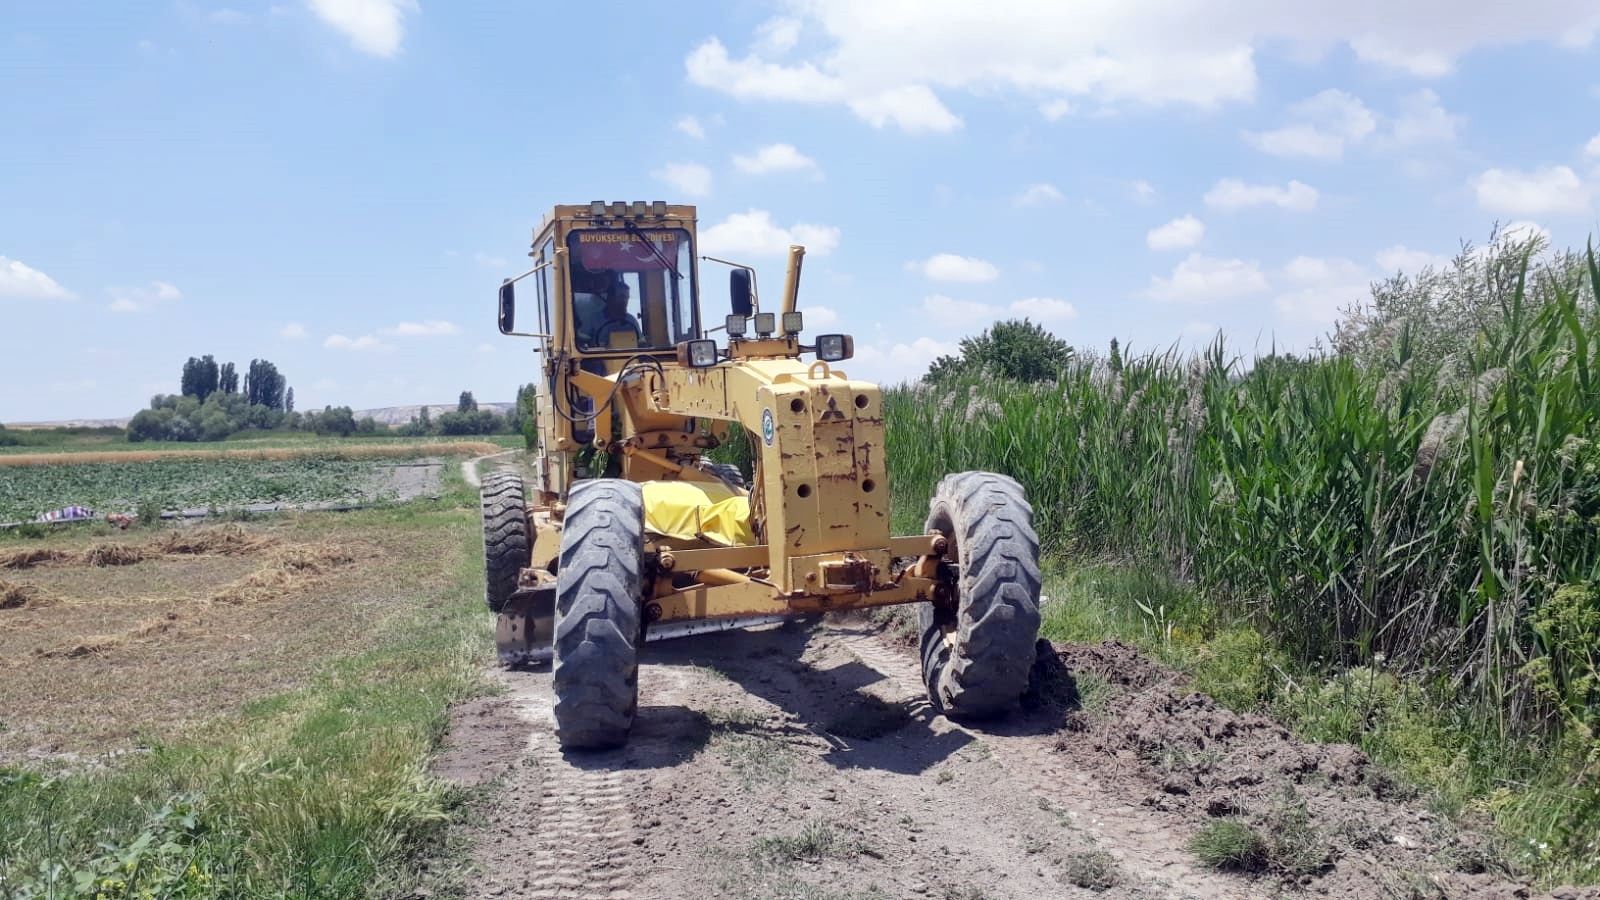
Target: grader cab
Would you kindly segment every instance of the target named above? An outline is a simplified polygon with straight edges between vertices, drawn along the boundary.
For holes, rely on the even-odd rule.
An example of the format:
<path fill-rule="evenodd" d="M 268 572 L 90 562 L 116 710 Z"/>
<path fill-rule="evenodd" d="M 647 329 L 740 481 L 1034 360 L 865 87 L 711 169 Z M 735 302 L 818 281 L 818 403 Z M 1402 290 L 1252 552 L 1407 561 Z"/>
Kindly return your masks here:
<path fill-rule="evenodd" d="M 953 716 L 988 717 L 1009 711 L 1026 688 L 1039 626 L 1039 551 L 1030 507 L 1016 481 L 996 473 L 967 472 L 945 476 L 932 496 L 924 534 L 893 536 L 881 390 L 834 367 L 854 355 L 851 336 L 825 333 L 807 345 L 797 295 L 805 248 L 791 247 L 781 300 L 764 306 L 751 267 L 697 254 L 696 209 L 690 205 L 600 202 L 555 206 L 534 233 L 531 269 L 500 285 L 500 333 L 532 338 L 542 363 L 536 394 L 537 445 L 529 479 L 506 469 L 485 477 L 482 494 L 487 605 L 497 616 L 496 643 L 503 665 L 551 664 L 557 737 L 563 747 L 600 749 L 625 744 L 638 705 L 638 649 L 645 642 L 829 612 L 913 603 L 919 616 L 923 678 L 934 706 Z M 709 324 L 702 314 L 700 268 L 702 260 L 729 266 L 729 310 Z M 748 441 L 751 476 L 708 455 L 731 440 Z M 532 278 L 532 326 L 518 332 L 516 284 Z"/>

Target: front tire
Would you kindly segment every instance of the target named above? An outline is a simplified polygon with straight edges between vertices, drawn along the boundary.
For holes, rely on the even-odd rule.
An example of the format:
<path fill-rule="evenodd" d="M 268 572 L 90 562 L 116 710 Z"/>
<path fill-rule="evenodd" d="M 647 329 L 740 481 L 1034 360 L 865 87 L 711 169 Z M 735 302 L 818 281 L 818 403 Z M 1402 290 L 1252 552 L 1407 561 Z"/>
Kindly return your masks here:
<path fill-rule="evenodd" d="M 1039 601 L 1041 583 L 1038 539 L 1032 524 L 1032 510 L 1019 483 L 1006 476 L 985 472 L 967 472 L 945 476 L 931 501 L 926 529 L 944 534 L 949 542 L 944 558 L 959 568 L 950 604 L 921 603 L 918 608 L 923 676 L 931 700 L 940 711 L 952 717 L 989 718 L 1012 710 L 1027 689 L 1040 624 Z"/>
<path fill-rule="evenodd" d="M 642 490 L 639 484 L 615 479 L 591 479 L 573 484 L 564 518 L 557 583 L 552 677 L 557 738 L 564 749 L 608 749 L 625 744 L 638 706 L 637 647 L 640 636 L 640 604 L 644 581 L 644 523 Z"/>
<path fill-rule="evenodd" d="M 499 613 L 517 588 L 520 570 L 528 564 L 531 544 L 523 478 L 514 471 L 499 470 L 484 476 L 480 494 L 481 503 L 485 568 L 485 601 L 490 612 Z"/>

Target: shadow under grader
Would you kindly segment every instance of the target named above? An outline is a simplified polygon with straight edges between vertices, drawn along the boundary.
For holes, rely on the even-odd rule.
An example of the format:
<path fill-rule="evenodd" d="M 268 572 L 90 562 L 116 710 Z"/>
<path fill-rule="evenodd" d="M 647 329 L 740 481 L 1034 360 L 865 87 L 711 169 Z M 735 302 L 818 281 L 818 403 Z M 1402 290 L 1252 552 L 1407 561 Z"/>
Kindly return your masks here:
<path fill-rule="evenodd" d="M 876 628 L 853 623 L 822 628 L 791 622 L 774 628 L 729 631 L 644 645 L 639 659 L 642 665 L 698 667 L 715 670 L 751 694 L 792 715 L 797 728 L 828 743 L 830 750 L 821 758 L 838 768 L 873 769 L 913 775 L 934 767 L 975 741 L 969 732 L 1013 735 L 1054 733 L 1066 726 L 1068 713 L 1077 707 L 1076 686 L 1053 652 L 1040 653 L 1029 692 L 1018 709 L 1006 717 L 987 721 L 961 721 L 962 730 L 951 729 L 925 695 L 889 701 L 864 689 L 887 679 L 885 675 L 856 659 L 828 666 L 826 650 L 833 637 L 871 636 Z M 648 707 L 649 697 L 643 695 L 634 733 L 656 734 L 669 740 L 652 742 L 684 750 L 629 760 L 631 765 L 672 765 L 691 756 L 709 740 L 712 725 L 704 715 L 681 707 Z"/>

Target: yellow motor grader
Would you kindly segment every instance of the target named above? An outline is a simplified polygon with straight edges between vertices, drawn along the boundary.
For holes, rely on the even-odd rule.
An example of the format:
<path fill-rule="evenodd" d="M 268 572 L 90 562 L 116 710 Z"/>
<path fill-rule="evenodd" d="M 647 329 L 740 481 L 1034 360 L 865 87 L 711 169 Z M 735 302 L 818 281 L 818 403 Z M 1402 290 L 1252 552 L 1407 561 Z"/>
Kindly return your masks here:
<path fill-rule="evenodd" d="M 625 743 L 638 705 L 637 657 L 643 642 L 836 611 L 915 603 L 921 627 L 921 670 L 936 708 L 955 717 L 990 717 L 1013 709 L 1027 685 L 1039 624 L 1039 550 L 1030 507 L 1018 482 L 998 473 L 968 472 L 944 476 L 931 499 L 925 534 L 892 536 L 881 390 L 834 367 L 854 355 L 849 334 L 822 334 L 807 346 L 797 296 L 805 248 L 791 246 L 781 301 L 773 308 L 763 306 L 752 267 L 697 254 L 696 208 L 667 202 L 598 202 L 555 206 L 533 233 L 531 269 L 500 284 L 498 310 L 500 333 L 532 338 L 542 361 L 536 392 L 537 445 L 530 479 L 505 469 L 483 479 L 482 502 L 487 606 L 497 617 L 497 649 L 503 665 L 551 664 L 557 737 L 564 748 L 608 749 Z M 728 266 L 730 311 L 712 326 L 701 316 L 700 261 Z M 731 439 L 749 441 L 751 475 L 707 455 Z M 515 283 L 531 278 L 532 312 L 524 286 L 525 331 L 517 331 Z"/>

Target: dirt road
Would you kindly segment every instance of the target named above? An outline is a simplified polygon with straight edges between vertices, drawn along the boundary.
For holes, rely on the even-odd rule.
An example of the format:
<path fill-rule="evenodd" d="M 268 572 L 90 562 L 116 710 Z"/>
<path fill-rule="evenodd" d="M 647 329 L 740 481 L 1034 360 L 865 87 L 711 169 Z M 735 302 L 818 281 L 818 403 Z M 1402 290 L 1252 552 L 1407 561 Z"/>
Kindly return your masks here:
<path fill-rule="evenodd" d="M 563 755 L 554 743 L 548 669 L 495 673 L 509 693 L 457 708 L 440 772 L 463 783 L 487 783 L 489 797 L 468 834 L 476 867 L 472 897 L 621 898 L 1027 898 L 1488 897 L 1596 898 L 1595 890 L 1536 893 L 1489 873 L 1482 841 L 1456 831 L 1401 794 L 1353 748 L 1299 744 L 1270 720 L 1235 715 L 1186 690 L 1180 679 L 1119 644 L 1043 647 L 1024 711 L 1002 724 L 958 725 L 929 709 L 912 648 L 859 619 L 802 627 L 795 624 L 648 644 L 640 662 L 640 712 L 628 747 L 608 753 Z M 1219 871 L 1200 862 L 1188 843 L 1201 828 L 1232 820 L 1251 826 L 1261 843 L 1245 846 L 1238 871 Z"/>

